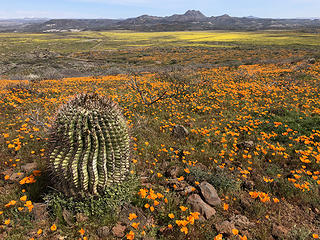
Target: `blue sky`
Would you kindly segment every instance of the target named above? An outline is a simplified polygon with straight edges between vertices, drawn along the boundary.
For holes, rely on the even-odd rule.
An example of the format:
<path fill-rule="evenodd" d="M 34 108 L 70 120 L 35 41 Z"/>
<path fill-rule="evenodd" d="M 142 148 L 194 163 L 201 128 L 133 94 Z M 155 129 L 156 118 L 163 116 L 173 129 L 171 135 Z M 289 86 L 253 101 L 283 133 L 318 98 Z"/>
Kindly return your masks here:
<path fill-rule="evenodd" d="M 232 16 L 245 16 L 272 17 L 274 18 L 279 17 L 285 18 L 296 17 L 320 17 L 320 0 L 0 0 L 0 18 L 46 17 L 51 18 L 122 18 L 135 17 L 144 14 L 159 16 L 168 16 L 177 13 L 184 13 L 186 10 L 193 9 L 202 11 L 206 16 L 218 16 L 226 13 Z"/>

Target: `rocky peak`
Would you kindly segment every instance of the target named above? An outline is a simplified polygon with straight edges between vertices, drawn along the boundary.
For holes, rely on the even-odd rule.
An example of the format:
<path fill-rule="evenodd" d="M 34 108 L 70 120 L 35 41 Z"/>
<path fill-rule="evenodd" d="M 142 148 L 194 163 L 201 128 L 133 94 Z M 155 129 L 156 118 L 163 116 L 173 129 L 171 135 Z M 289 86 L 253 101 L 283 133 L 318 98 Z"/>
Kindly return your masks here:
<path fill-rule="evenodd" d="M 195 19 L 202 19 L 207 17 L 201 12 L 196 10 L 187 10 L 189 11 L 185 12 L 184 16 L 193 17 Z"/>
<path fill-rule="evenodd" d="M 233 18 L 227 14 L 223 14 L 225 15 L 218 16 L 217 18 L 226 19 L 228 19 Z"/>
<path fill-rule="evenodd" d="M 203 20 L 208 18 L 199 11 L 193 10 L 188 10 L 186 13 L 182 14 L 175 14 L 169 17 L 164 18 L 169 21 L 177 21 L 181 22 L 190 21 L 194 21 Z"/>

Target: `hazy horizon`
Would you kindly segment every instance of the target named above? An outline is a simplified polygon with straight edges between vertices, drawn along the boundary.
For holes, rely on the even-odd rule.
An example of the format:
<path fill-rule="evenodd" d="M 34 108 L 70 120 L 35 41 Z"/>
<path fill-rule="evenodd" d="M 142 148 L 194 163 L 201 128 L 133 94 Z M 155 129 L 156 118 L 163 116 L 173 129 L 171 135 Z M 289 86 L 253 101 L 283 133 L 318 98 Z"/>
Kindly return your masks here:
<path fill-rule="evenodd" d="M 251 0 L 245 0 L 241 1 L 233 0 L 199 0 L 196 2 L 189 0 L 165 0 L 161 1 L 147 0 L 65 0 L 48 1 L 32 0 L 27 1 L 21 0 L 13 0 L 9 2 L 1 0 L 0 19 L 46 18 L 52 19 L 63 18 L 106 19 L 122 19 L 139 16 L 144 14 L 158 16 L 169 16 L 175 14 L 182 14 L 191 9 L 198 10 L 207 16 L 219 16 L 225 14 L 235 17 L 243 17 L 252 16 L 262 18 L 320 18 L 320 0 L 284 0 L 280 1 L 272 0 L 267 1 Z"/>

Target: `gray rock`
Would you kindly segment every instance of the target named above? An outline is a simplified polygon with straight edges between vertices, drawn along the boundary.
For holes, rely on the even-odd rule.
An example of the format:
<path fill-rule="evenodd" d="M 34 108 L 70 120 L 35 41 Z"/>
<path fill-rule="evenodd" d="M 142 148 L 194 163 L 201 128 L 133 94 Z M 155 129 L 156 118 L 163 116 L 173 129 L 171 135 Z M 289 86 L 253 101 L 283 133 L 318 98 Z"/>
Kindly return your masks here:
<path fill-rule="evenodd" d="M 221 200 L 218 195 L 216 190 L 212 185 L 205 181 L 204 181 L 200 184 L 199 188 L 200 186 L 201 193 L 205 201 L 209 204 L 213 206 L 217 206 L 221 204 Z"/>
<path fill-rule="evenodd" d="M 209 219 L 211 217 L 216 213 L 215 209 L 203 201 L 201 198 L 198 194 L 193 194 L 189 196 L 187 202 L 191 205 L 192 211 L 199 212 L 205 219 Z"/>
<path fill-rule="evenodd" d="M 182 125 L 175 125 L 173 128 L 172 132 L 172 136 L 176 137 L 177 138 L 184 138 L 189 135 L 189 131 Z"/>

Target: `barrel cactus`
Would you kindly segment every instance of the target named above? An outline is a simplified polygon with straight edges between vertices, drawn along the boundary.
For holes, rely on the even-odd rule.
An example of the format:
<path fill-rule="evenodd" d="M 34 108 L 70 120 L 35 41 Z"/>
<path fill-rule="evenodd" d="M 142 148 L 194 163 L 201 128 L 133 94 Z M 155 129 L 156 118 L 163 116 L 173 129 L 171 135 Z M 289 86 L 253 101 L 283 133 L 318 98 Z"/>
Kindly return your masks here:
<path fill-rule="evenodd" d="M 98 96 L 97 94 L 81 94 L 72 99 L 60 108 L 57 114 L 50 134 L 49 149 L 49 167 L 55 187 L 62 191 L 68 195 L 99 195 L 103 193 L 107 187 L 121 182 L 125 180 L 129 172 L 130 166 L 130 153 L 128 128 L 125 120 L 117 104 L 108 98 Z"/>

